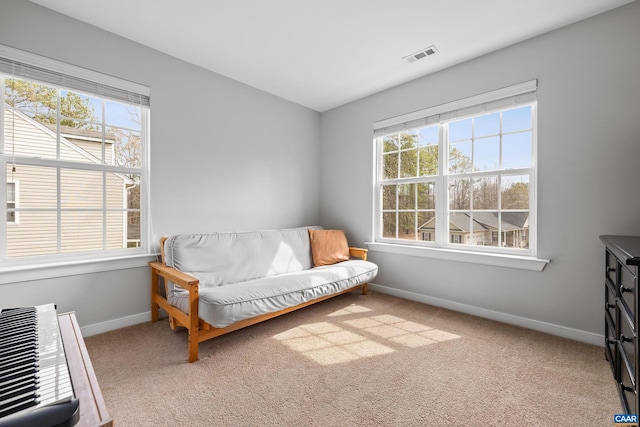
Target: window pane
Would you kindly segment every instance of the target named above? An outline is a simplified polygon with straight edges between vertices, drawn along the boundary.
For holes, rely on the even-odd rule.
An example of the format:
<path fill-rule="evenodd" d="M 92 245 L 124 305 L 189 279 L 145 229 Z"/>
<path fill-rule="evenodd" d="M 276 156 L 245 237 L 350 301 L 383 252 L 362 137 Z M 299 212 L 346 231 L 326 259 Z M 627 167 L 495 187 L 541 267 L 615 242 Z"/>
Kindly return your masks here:
<path fill-rule="evenodd" d="M 435 213 L 431 212 L 418 212 L 418 240 L 427 241 L 436 241 L 436 234 Z"/>
<path fill-rule="evenodd" d="M 473 159 L 475 171 L 495 170 L 499 169 L 500 164 L 500 141 L 499 137 L 490 137 L 486 138 L 476 139 L 474 145 L 474 154 Z"/>
<path fill-rule="evenodd" d="M 401 170 L 400 177 L 413 177 L 417 176 L 417 150 L 410 150 L 406 151 L 400 151 L 400 158 Z"/>
<path fill-rule="evenodd" d="M 449 206 L 450 210 L 466 210 L 470 209 L 470 190 L 471 188 L 469 179 L 456 179 L 450 181 L 449 186 Z"/>
<path fill-rule="evenodd" d="M 463 244 L 465 241 L 465 236 L 469 236 L 470 226 L 470 217 L 468 213 L 454 212 L 456 213 L 449 213 L 449 237 L 448 239 L 449 243 L 458 244 Z"/>
<path fill-rule="evenodd" d="M 141 167 L 141 147 L 141 133 L 121 128 L 111 127 L 108 130 L 106 142 L 108 150 L 111 154 L 105 161 L 109 164 L 113 164 L 130 167 Z"/>
<path fill-rule="evenodd" d="M 103 156 L 102 142 L 103 138 L 102 127 L 97 124 L 90 129 L 80 127 L 85 123 L 68 120 L 69 126 L 61 126 L 60 130 L 61 134 L 60 159 L 65 160 L 87 163 L 101 163 Z M 105 153 L 107 157 L 110 155 L 108 148 Z"/>
<path fill-rule="evenodd" d="M 400 133 L 400 150 L 415 148 L 417 145 L 418 134 L 417 131 L 408 131 L 410 132 Z"/>
<path fill-rule="evenodd" d="M 474 244 L 475 238 L 474 236 L 482 234 L 485 228 L 480 223 L 473 221 L 470 213 L 466 212 L 453 212 L 449 214 L 449 243 L 458 244 L 464 244 L 469 245 Z"/>
<path fill-rule="evenodd" d="M 416 220 L 417 220 L 415 212 L 400 212 L 398 215 L 398 238 L 406 240 L 416 240 Z"/>
<path fill-rule="evenodd" d="M 106 173 L 106 207 L 109 209 L 140 209 L 140 191 L 139 187 L 140 179 L 140 175 L 134 174 L 118 174 Z"/>
<path fill-rule="evenodd" d="M 6 152 L 16 156 L 35 157 L 50 159 L 55 159 L 57 155 L 57 138 L 55 132 L 55 124 L 47 124 L 43 125 L 34 119 L 37 115 L 29 113 L 14 113 L 8 109 L 5 118 L 5 140 L 4 140 Z"/>
<path fill-rule="evenodd" d="M 383 237 L 388 238 L 396 238 L 396 212 L 384 212 L 383 215 L 383 227 L 382 233 L 383 231 Z"/>
<path fill-rule="evenodd" d="M 60 125 L 65 126 L 75 127 L 83 129 L 93 129 L 94 125 L 102 122 L 101 116 L 102 108 L 101 100 L 95 97 L 83 94 L 62 90 L 60 91 Z"/>
<path fill-rule="evenodd" d="M 397 205 L 396 204 L 396 185 L 383 185 L 382 188 L 382 210 L 395 210 Z"/>
<path fill-rule="evenodd" d="M 7 197 L 7 202 L 15 202 L 15 183 L 9 182 L 5 185 L 7 185 L 7 194 L 6 199 Z"/>
<path fill-rule="evenodd" d="M 394 179 L 398 178 L 398 153 L 391 153 L 383 155 L 383 179 Z"/>
<path fill-rule="evenodd" d="M 500 112 L 490 114 L 476 117 L 474 121 L 474 138 L 485 136 L 494 135 L 498 135 L 500 131 Z"/>
<path fill-rule="evenodd" d="M 417 196 L 417 209 L 421 210 L 430 209 L 435 209 L 435 183 L 418 183 L 417 186 L 418 193 Z"/>
<path fill-rule="evenodd" d="M 105 123 L 109 126 L 115 126 L 135 131 L 141 131 L 141 108 L 133 105 L 130 105 L 108 100 L 105 100 Z"/>
<path fill-rule="evenodd" d="M 500 229 L 499 220 L 499 215 L 498 211 L 484 212 L 473 211 L 471 215 L 474 223 L 474 235 L 472 244 L 486 246 L 498 246 L 498 241 L 499 235 L 498 230 Z"/>
<path fill-rule="evenodd" d="M 140 247 L 141 245 L 140 216 L 140 212 L 136 212 L 128 211 L 127 214 L 127 235 L 126 246 L 127 248 Z"/>
<path fill-rule="evenodd" d="M 403 184 L 398 186 L 398 202 L 400 210 L 415 209 L 416 207 L 416 184 Z"/>
<path fill-rule="evenodd" d="M 60 169 L 60 197 L 62 209 L 103 209 L 103 172 L 88 171 L 69 169 Z M 121 184 L 120 189 L 122 195 L 123 186 Z"/>
<path fill-rule="evenodd" d="M 126 189 L 126 208 L 130 210 L 141 210 L 140 195 L 140 175 L 128 175 L 127 178 L 131 181 L 125 183 Z"/>
<path fill-rule="evenodd" d="M 449 123 L 449 141 L 457 141 L 467 139 L 471 139 L 472 135 L 472 119 L 471 118 Z"/>
<path fill-rule="evenodd" d="M 509 212 L 503 211 L 501 214 L 501 243 L 502 247 L 518 248 L 525 249 L 529 248 L 529 242 L 528 238 L 529 232 L 529 212 Z"/>
<path fill-rule="evenodd" d="M 498 181 L 497 177 L 482 177 L 473 179 L 473 210 L 498 210 Z"/>
<path fill-rule="evenodd" d="M 501 188 L 502 209 L 529 209 L 529 175 L 519 175 L 517 176 L 503 176 Z"/>
<path fill-rule="evenodd" d="M 450 144 L 449 157 L 449 171 L 451 174 L 468 172 L 472 170 L 472 144 L 471 139 L 467 141 L 459 142 Z"/>
<path fill-rule="evenodd" d="M 107 228 L 108 231 L 106 235 L 106 245 L 107 249 L 118 249 L 127 248 L 128 236 L 128 213 L 124 211 L 120 211 L 118 212 L 107 212 L 106 216 Z M 133 245 L 129 247 L 137 247 Z M 137 231 L 139 231 L 138 227 Z"/>
<path fill-rule="evenodd" d="M 20 202 L 20 208 L 35 209 L 57 209 L 57 173 L 55 168 L 22 165 L 18 164 L 13 172 L 12 165 L 7 165 L 7 176 L 10 180 L 19 182 Z"/>
<path fill-rule="evenodd" d="M 522 132 L 503 136 L 502 157 L 502 167 L 505 169 L 525 167 L 530 167 L 532 164 L 532 132 Z"/>
<path fill-rule="evenodd" d="M 387 153 L 388 152 L 397 151 L 399 147 L 399 138 L 397 134 L 393 135 L 383 137 L 383 152 Z"/>
<path fill-rule="evenodd" d="M 532 128 L 532 123 L 531 106 L 522 107 L 502 112 L 503 120 L 502 131 L 505 133 L 523 130 L 528 130 Z"/>
<path fill-rule="evenodd" d="M 15 209 L 15 203 L 11 202 L 7 202 L 7 210 L 8 208 L 7 215 L 7 222 L 10 223 L 15 223 L 16 221 L 16 215 L 15 211 L 9 211 L 9 209 Z"/>
<path fill-rule="evenodd" d="M 419 147 L 419 168 L 420 176 L 432 176 L 438 174 L 438 145 L 433 146 Z"/>
<path fill-rule="evenodd" d="M 439 126 L 429 126 L 431 127 L 423 128 L 419 129 L 418 134 L 418 144 L 422 147 L 430 145 L 438 145 L 438 140 L 439 136 L 438 134 Z"/>
<path fill-rule="evenodd" d="M 7 228 L 7 256 L 11 258 L 19 257 L 57 254 L 57 214 L 55 211 L 51 212 L 44 212 L 22 211 L 20 214 L 20 223 Z"/>
<path fill-rule="evenodd" d="M 61 214 L 61 253 L 72 253 L 103 249 L 103 231 L 104 227 L 103 216 L 103 212 L 87 211 L 71 211 L 67 212 L 63 211 Z M 122 221 L 119 222 L 119 230 L 109 230 L 113 233 L 119 232 L 122 239 Z"/>
<path fill-rule="evenodd" d="M 22 111 L 36 113 L 32 116 L 40 123 L 50 123 L 55 124 L 55 116 L 57 112 L 57 90 L 49 86 L 18 79 L 6 79 L 5 84 L 5 103 Z"/>

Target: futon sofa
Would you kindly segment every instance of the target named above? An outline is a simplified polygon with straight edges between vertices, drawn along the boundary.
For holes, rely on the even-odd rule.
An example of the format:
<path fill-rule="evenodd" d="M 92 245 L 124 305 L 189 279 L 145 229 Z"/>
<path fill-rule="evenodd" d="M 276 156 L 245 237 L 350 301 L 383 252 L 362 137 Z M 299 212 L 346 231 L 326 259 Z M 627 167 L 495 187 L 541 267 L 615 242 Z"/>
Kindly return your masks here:
<path fill-rule="evenodd" d="M 206 234 L 182 234 L 161 238 L 161 262 L 151 262 L 151 302 L 152 322 L 159 321 L 159 307 L 168 312 L 171 329 L 181 326 L 188 328 L 188 362 L 198 360 L 198 343 L 295 310 L 360 287 L 363 294 L 367 294 L 367 283 L 376 277 L 378 269 L 374 263 L 367 261 L 367 249 L 349 247 L 342 230 L 325 230 L 315 226 L 285 229 L 242 232 L 225 232 Z M 164 287 L 160 286 L 160 277 L 163 277 Z"/>

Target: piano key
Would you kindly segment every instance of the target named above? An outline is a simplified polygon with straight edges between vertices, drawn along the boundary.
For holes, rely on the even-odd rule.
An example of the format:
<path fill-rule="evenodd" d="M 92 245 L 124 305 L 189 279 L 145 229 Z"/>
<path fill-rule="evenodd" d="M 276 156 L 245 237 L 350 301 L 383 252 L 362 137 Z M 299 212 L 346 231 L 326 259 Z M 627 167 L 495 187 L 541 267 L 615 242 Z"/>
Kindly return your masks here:
<path fill-rule="evenodd" d="M 49 407 L 62 411 L 69 411 L 69 417 L 77 416 L 77 400 L 74 393 L 58 324 L 57 314 L 53 304 L 21 309 L 0 310 L 0 425 L 3 417 L 8 415 L 12 420 L 16 417 L 29 419 L 41 408 Z"/>

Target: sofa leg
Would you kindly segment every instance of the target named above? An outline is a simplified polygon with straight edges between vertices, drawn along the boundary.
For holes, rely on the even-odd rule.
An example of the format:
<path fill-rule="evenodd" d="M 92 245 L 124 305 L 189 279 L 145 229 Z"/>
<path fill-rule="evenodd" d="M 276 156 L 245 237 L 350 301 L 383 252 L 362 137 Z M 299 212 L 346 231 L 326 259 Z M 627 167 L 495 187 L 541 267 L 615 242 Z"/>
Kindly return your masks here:
<path fill-rule="evenodd" d="M 362 293 L 363 295 L 367 295 L 368 293 L 368 284 L 366 283 L 365 282 L 362 286 Z"/>
<path fill-rule="evenodd" d="M 159 277 L 157 273 L 152 269 L 151 278 L 151 322 L 157 322 L 159 319 L 159 306 L 155 300 L 158 288 L 159 281 Z"/>
<path fill-rule="evenodd" d="M 193 335 L 191 330 L 190 332 L 189 330 L 188 349 L 188 362 L 190 363 L 194 362 L 198 360 L 198 335 L 196 331 Z"/>

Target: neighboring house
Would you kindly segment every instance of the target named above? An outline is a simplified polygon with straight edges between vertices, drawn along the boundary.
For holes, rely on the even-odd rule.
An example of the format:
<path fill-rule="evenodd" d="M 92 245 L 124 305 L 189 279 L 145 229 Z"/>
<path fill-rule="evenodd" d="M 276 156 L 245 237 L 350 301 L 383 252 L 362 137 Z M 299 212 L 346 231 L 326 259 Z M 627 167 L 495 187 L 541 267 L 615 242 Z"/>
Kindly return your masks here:
<path fill-rule="evenodd" d="M 124 175 L 107 173 L 105 183 L 107 190 L 104 202 L 101 191 L 94 190 L 103 186 L 103 173 L 94 171 L 68 168 L 59 169 L 61 205 L 57 206 L 56 200 L 58 177 L 58 168 L 39 166 L 7 164 L 7 208 L 17 208 L 18 212 L 9 212 L 7 216 L 7 257 L 13 257 L 54 254 L 58 252 L 57 233 L 60 233 L 60 253 L 68 253 L 107 248 L 127 248 L 126 217 L 122 210 L 127 208 L 127 187 L 135 184 Z M 5 152 L 20 157 L 55 159 L 57 155 L 57 139 L 55 126 L 43 125 L 25 114 L 5 108 Z M 100 163 L 102 156 L 102 132 L 98 131 L 62 126 L 60 132 L 59 159 L 83 163 Z M 105 162 L 113 165 L 115 157 L 115 135 L 105 134 Z M 102 212 L 107 212 L 105 220 Z"/>
<path fill-rule="evenodd" d="M 497 246 L 499 241 L 497 233 L 502 232 L 502 246 L 521 248 L 528 248 L 529 212 L 502 212 L 500 222 L 497 213 L 489 212 L 474 212 L 472 221 L 469 213 L 451 213 L 449 219 L 449 243 L 472 245 Z M 432 240 L 435 232 L 435 219 L 431 219 L 417 229 L 422 240 Z"/>

